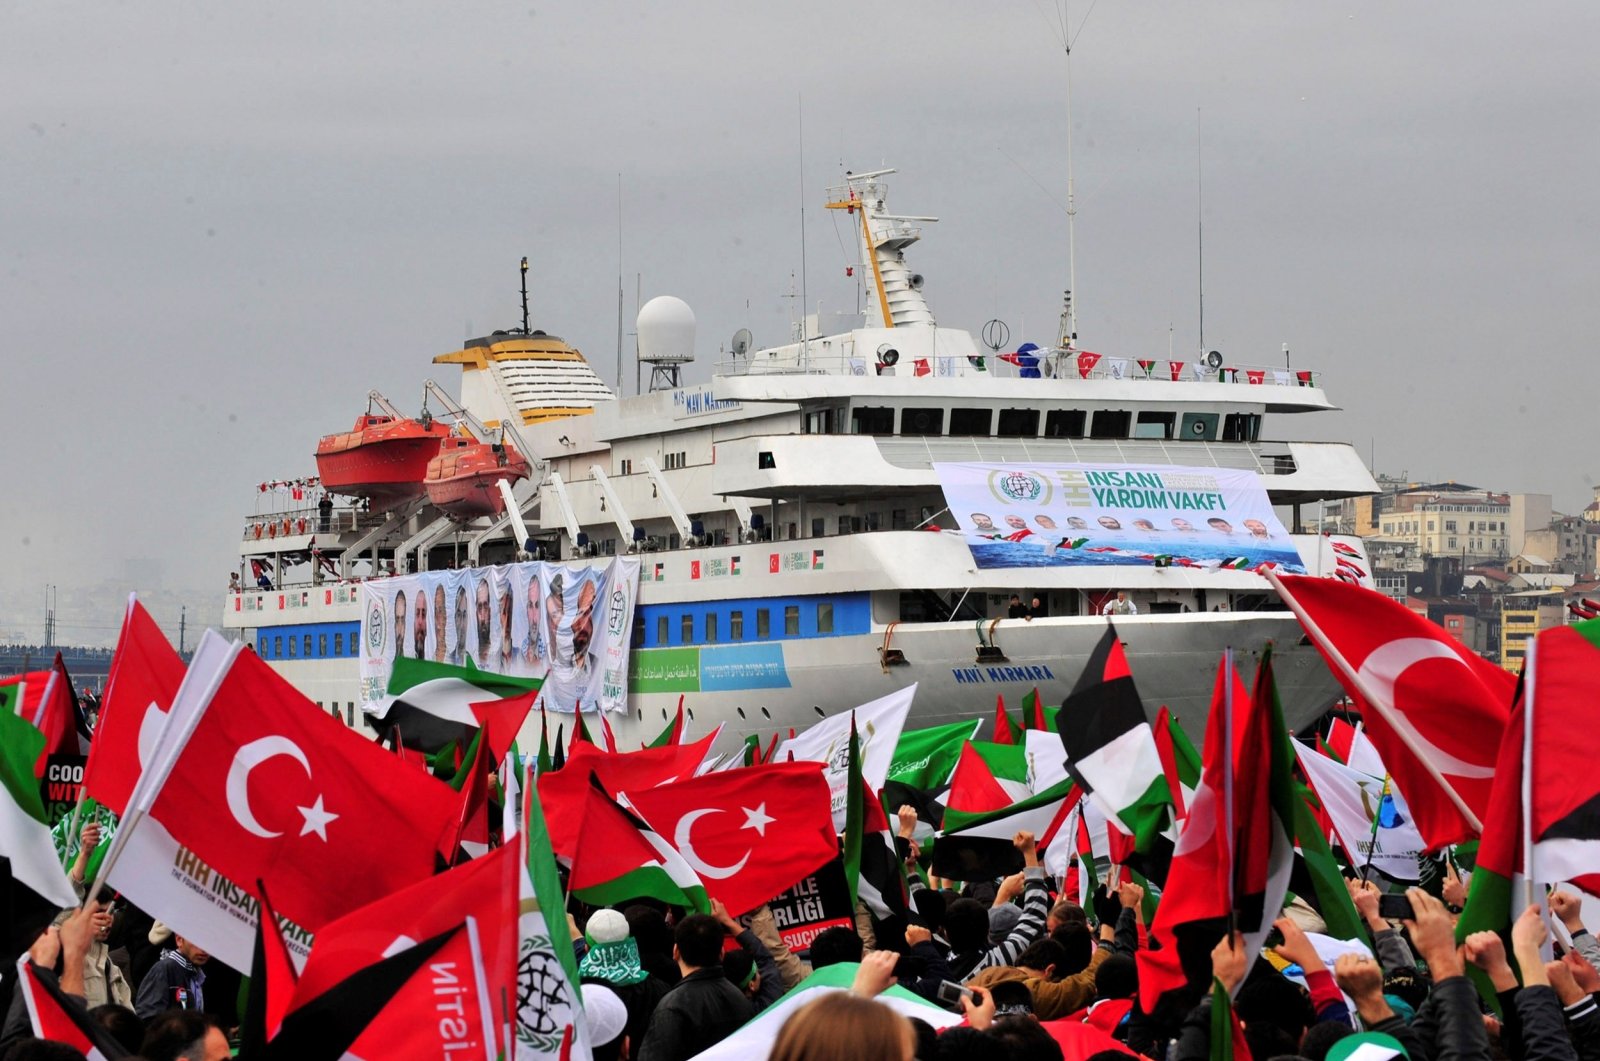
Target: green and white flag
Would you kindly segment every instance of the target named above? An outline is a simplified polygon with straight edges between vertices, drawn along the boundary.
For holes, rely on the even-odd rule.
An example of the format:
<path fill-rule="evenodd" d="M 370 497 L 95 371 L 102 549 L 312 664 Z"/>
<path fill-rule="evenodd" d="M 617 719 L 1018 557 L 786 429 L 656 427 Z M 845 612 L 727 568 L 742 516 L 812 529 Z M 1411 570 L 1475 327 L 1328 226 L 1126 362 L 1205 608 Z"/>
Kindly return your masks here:
<path fill-rule="evenodd" d="M 78 905 L 78 898 L 59 861 L 33 770 L 45 746 L 46 736 L 16 713 L 20 685 L 0 687 L 0 855 L 9 860 L 12 877 L 48 901 L 64 908 Z"/>
<path fill-rule="evenodd" d="M 512 677 L 466 667 L 404 657 L 394 660 L 385 697 L 364 707 L 369 723 L 381 733 L 397 726 L 405 746 L 433 753 L 454 741 L 465 742 L 479 725 L 471 709 L 471 704 L 517 696 L 540 689 L 542 680 Z"/>
<path fill-rule="evenodd" d="M 520 1061 L 563 1056 L 563 1041 L 570 1041 L 569 1057 L 585 1058 L 591 1054 L 583 1012 L 577 964 L 565 921 L 565 903 L 536 784 L 532 778 L 523 776 L 522 822 L 507 822 L 509 828 L 519 829 L 524 856 L 519 901 L 518 997 L 516 1002 L 515 1057 Z"/>

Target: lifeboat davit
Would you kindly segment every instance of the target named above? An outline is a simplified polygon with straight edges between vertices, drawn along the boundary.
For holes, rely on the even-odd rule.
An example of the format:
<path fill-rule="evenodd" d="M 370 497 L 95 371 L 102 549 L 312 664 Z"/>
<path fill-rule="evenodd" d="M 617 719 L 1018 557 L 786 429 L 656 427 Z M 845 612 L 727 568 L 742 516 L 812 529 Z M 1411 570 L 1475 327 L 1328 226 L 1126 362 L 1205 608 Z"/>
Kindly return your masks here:
<path fill-rule="evenodd" d="M 426 417 L 420 419 L 368 414 L 358 417 L 351 432 L 325 436 L 319 441 L 315 456 L 321 482 L 329 492 L 368 499 L 375 510 L 388 510 L 424 495 L 423 480 L 431 459 L 439 452 L 440 443 L 450 435 L 450 427 Z"/>
<path fill-rule="evenodd" d="M 484 516 L 499 516 L 504 510 L 504 501 L 497 484 L 501 479 L 510 483 L 526 478 L 529 473 L 529 462 L 510 445 L 486 443 L 463 437 L 451 437 L 444 441 L 427 465 L 423 484 L 430 502 L 456 520 L 467 521 Z"/>

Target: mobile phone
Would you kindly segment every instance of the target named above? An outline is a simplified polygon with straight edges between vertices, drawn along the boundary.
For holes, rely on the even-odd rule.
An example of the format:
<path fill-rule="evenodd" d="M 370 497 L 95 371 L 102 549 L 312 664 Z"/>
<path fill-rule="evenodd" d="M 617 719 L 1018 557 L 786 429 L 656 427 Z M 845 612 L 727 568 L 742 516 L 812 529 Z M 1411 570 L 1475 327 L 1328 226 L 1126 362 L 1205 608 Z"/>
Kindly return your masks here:
<path fill-rule="evenodd" d="M 1414 918 L 1414 911 L 1410 900 L 1405 894 L 1397 893 L 1379 895 L 1378 910 L 1379 916 L 1386 920 L 1402 920 Z"/>
<path fill-rule="evenodd" d="M 942 980 L 937 989 L 936 995 L 940 1002 L 955 1008 L 960 1008 L 960 1000 L 964 997 L 971 999 L 975 997 L 973 991 L 958 983 Z"/>

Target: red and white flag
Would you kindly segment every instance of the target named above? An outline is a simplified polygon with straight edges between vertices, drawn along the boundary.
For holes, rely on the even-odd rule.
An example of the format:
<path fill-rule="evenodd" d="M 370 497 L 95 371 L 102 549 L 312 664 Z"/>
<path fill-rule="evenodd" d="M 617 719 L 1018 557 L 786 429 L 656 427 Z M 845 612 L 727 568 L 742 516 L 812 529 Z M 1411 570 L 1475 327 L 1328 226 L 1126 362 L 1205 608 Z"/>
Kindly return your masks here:
<path fill-rule="evenodd" d="M 1304 576 L 1280 576 L 1271 571 L 1264 573 L 1298 617 L 1340 683 L 1362 709 L 1366 732 L 1406 797 L 1422 837 L 1430 850 L 1478 836 L 1488 805 L 1496 757 L 1510 709 L 1504 672 L 1464 647 L 1441 628 L 1378 592 L 1335 580 Z"/>
<path fill-rule="evenodd" d="M 831 790 L 819 762 L 771 763 L 703 776 L 667 786 L 626 792 L 626 799 L 646 822 L 677 851 L 700 876 L 710 897 L 722 900 L 732 914 L 753 909 L 806 877 L 839 855 L 831 810 Z"/>
<path fill-rule="evenodd" d="M 134 596 L 130 594 L 85 770 L 84 782 L 87 795 L 121 815 L 145 764 L 152 758 L 169 710 L 184 677 L 185 666 L 151 617 Z"/>
<path fill-rule="evenodd" d="M 209 631 L 200 646 L 208 668 L 189 674 L 170 713 L 168 746 L 158 765 L 149 769 L 130 801 L 130 817 L 142 812 L 217 873 L 249 890 L 251 881 L 264 880 L 282 914 L 309 931 L 434 873 L 436 846 L 459 817 L 460 797 L 446 785 L 417 771 L 316 708 L 259 658 Z"/>

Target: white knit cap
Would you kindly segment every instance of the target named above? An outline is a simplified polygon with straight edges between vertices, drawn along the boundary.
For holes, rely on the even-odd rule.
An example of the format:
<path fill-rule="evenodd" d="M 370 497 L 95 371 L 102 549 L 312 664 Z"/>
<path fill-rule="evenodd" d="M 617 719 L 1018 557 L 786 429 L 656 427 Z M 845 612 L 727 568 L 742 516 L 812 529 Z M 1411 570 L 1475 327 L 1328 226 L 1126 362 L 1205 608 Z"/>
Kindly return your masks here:
<path fill-rule="evenodd" d="M 591 1046 L 602 1046 L 612 1042 L 623 1032 L 628 1016 L 626 1006 L 612 990 L 604 986 L 595 984 L 581 984 L 584 1012 L 590 1039 Z"/>
<path fill-rule="evenodd" d="M 615 943 L 630 937 L 630 926 L 622 913 L 611 909 L 601 909 L 592 914 L 587 923 L 586 932 L 589 940 L 594 944 Z"/>

